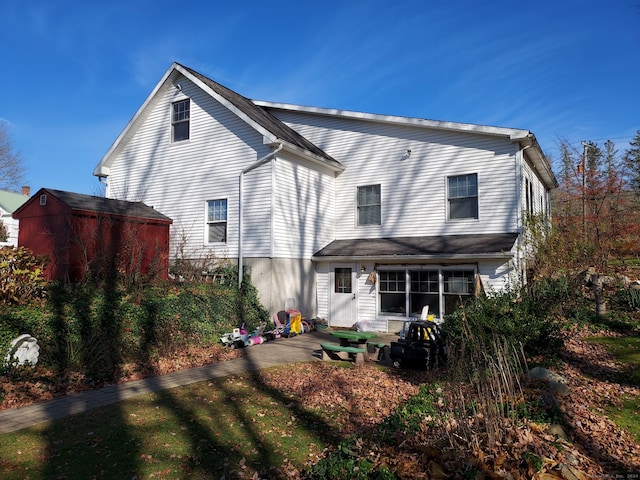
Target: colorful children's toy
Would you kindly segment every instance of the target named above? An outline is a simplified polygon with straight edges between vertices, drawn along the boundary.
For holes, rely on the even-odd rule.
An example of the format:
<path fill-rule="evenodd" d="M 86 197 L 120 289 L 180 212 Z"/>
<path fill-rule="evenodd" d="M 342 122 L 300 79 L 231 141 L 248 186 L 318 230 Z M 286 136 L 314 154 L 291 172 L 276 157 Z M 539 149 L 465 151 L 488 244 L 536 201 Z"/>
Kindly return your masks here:
<path fill-rule="evenodd" d="M 241 348 L 249 345 L 249 336 L 245 329 L 244 322 L 240 328 L 235 328 L 232 333 L 227 333 L 223 335 L 220 339 L 221 343 L 232 348 Z"/>

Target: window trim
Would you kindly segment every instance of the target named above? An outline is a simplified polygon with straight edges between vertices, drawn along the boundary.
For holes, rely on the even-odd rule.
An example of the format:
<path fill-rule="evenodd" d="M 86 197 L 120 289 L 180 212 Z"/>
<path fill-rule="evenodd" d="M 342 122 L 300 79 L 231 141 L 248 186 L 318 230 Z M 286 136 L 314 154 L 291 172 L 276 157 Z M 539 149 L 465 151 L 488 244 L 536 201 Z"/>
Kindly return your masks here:
<path fill-rule="evenodd" d="M 226 244 L 228 241 L 228 198 L 213 198 L 215 199 L 205 200 L 205 244 Z M 224 219 L 216 219 L 210 220 L 210 202 L 224 202 Z M 212 241 L 210 238 L 210 225 L 214 224 L 224 224 L 224 240 L 220 241 Z"/>
<path fill-rule="evenodd" d="M 353 288 L 353 269 L 350 267 L 334 267 L 334 293 L 343 294 L 350 294 L 354 293 Z"/>
<path fill-rule="evenodd" d="M 424 295 L 424 294 L 437 295 L 438 299 L 438 312 L 430 311 L 429 313 L 440 319 L 444 318 L 446 307 L 446 297 L 454 295 L 456 296 L 461 295 L 458 293 L 445 291 L 445 277 L 447 273 L 454 272 L 472 272 L 471 285 L 471 291 L 463 296 L 472 297 L 476 295 L 477 279 L 479 272 L 477 265 L 469 264 L 462 264 L 458 265 L 389 265 L 377 267 L 376 292 L 376 316 L 392 319 L 408 319 L 413 318 L 417 315 L 419 316 L 420 312 L 411 312 L 411 294 Z M 405 300 L 405 313 L 386 312 L 382 312 L 382 303 L 381 294 L 385 293 L 381 288 L 383 282 L 380 277 L 380 273 L 385 272 L 398 272 L 403 270 L 405 277 L 405 288 L 404 292 Z M 417 292 L 412 291 L 411 272 L 420 272 L 422 271 L 437 272 L 438 280 L 438 292 Z M 389 291 L 389 293 L 397 295 L 402 292 Z"/>
<path fill-rule="evenodd" d="M 455 222 L 460 221 L 478 221 L 480 217 L 479 215 L 480 211 L 479 196 L 479 176 L 477 172 L 467 173 L 451 175 L 447 175 L 445 179 L 446 187 L 446 190 L 447 221 L 451 221 Z M 450 181 L 454 178 L 475 176 L 475 195 L 457 196 L 452 198 L 451 194 Z M 466 199 L 471 199 L 475 197 L 475 216 L 463 217 L 451 217 L 451 200 Z"/>
<path fill-rule="evenodd" d="M 190 98 L 186 98 L 180 99 L 172 102 L 171 105 L 170 117 L 171 119 L 171 143 L 177 143 L 186 141 L 190 140 L 190 121 L 191 105 Z M 177 125 L 184 125 L 185 123 L 187 127 L 186 130 L 186 137 L 177 139 L 175 133 Z M 187 104 L 188 108 L 182 112 L 178 112 L 178 115 L 186 113 L 186 118 L 183 118 L 176 120 L 176 112 L 175 110 L 176 106 L 183 103 Z"/>
<path fill-rule="evenodd" d="M 382 185 L 379 183 L 375 184 L 360 185 L 356 186 L 356 227 L 378 227 L 382 225 Z M 368 188 L 371 187 L 377 187 L 378 191 L 377 191 L 379 202 L 376 204 L 368 204 L 360 205 L 360 193 L 361 189 Z M 378 219 L 377 223 L 360 223 L 360 217 L 361 207 L 374 207 L 376 206 L 378 207 Z"/>

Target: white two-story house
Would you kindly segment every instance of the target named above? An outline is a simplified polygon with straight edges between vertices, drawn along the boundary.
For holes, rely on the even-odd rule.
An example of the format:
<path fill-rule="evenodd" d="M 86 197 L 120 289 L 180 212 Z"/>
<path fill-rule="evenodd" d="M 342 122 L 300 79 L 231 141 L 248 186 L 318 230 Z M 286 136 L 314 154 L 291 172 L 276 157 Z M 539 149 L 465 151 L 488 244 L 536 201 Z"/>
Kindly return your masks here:
<path fill-rule="evenodd" d="M 396 323 L 419 315 L 425 305 L 440 320 L 463 299 L 481 290 L 495 291 L 524 282 L 527 251 L 523 232 L 526 213 L 549 215 L 549 191 L 558 184 L 534 135 L 526 130 L 437 121 L 250 100 L 187 67 L 174 62 L 93 171 L 104 180 L 108 197 L 147 203 L 174 220 L 171 232 L 173 254 L 193 259 L 208 257 L 231 259 L 250 274 L 265 306 L 275 313 L 292 297 L 304 316 L 326 318 L 331 325 L 348 327 L 365 320 L 373 330 L 394 330 Z"/>

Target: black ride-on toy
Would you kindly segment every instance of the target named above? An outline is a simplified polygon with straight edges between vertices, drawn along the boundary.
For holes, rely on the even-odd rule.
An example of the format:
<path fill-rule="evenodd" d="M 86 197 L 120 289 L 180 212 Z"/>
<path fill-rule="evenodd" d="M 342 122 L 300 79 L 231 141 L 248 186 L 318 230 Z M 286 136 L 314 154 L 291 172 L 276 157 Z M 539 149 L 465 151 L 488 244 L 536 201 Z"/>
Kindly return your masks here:
<path fill-rule="evenodd" d="M 446 361 L 446 349 L 442 337 L 441 330 L 438 324 L 434 322 L 426 320 L 410 321 L 405 337 L 400 339 L 396 342 L 391 342 L 390 349 L 390 357 L 393 362 L 394 366 L 402 368 L 408 367 L 417 368 L 427 368 L 431 369 L 443 365 Z"/>

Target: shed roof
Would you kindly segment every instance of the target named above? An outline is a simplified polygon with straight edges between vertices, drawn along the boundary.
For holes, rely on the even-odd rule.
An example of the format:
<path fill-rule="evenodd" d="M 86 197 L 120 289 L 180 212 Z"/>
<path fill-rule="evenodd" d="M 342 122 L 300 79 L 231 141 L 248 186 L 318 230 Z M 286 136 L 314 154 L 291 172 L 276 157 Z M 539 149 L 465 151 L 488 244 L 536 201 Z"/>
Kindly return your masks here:
<path fill-rule="evenodd" d="M 353 239 L 335 240 L 313 255 L 314 260 L 344 259 L 363 260 L 383 259 L 387 261 L 395 259 L 401 260 L 408 259 L 445 258 L 450 259 L 490 258 L 510 256 L 518 233 L 498 233 L 497 234 L 425 236 L 417 237 L 401 237 L 374 239 Z"/>
<path fill-rule="evenodd" d="M 78 211 L 89 211 L 113 215 L 117 215 L 140 218 L 172 223 L 170 218 L 162 214 L 153 208 L 141 202 L 133 202 L 70 192 L 59 190 L 46 188 L 42 188 L 32 197 L 37 199 L 43 194 L 50 194 L 68 206 L 73 210 Z M 21 209 L 18 209 L 14 215 L 19 214 Z"/>

